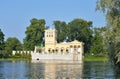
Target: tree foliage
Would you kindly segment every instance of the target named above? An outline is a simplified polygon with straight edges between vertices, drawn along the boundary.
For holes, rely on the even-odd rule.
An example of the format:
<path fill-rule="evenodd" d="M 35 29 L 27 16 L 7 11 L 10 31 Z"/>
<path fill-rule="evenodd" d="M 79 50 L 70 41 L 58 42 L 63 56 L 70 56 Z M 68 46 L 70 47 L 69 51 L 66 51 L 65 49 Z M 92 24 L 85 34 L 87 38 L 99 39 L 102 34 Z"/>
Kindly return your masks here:
<path fill-rule="evenodd" d="M 105 51 L 103 39 L 104 37 L 103 38 L 104 32 L 104 27 L 100 28 L 94 28 L 93 33 L 92 43 L 90 47 L 90 50 L 89 50 L 92 56 L 93 55 L 99 55 L 100 56 L 101 55 L 105 55 Z"/>
<path fill-rule="evenodd" d="M 89 48 L 91 44 L 92 34 L 92 23 L 90 20 L 89 22 L 85 20 L 77 18 L 77 19 L 72 20 L 72 21 L 67 24 L 64 22 L 58 21 L 54 21 L 55 28 L 57 31 L 57 41 L 60 42 L 66 41 L 70 42 L 76 40 L 77 40 L 81 41 L 85 43 L 85 52 L 88 52 Z"/>
<path fill-rule="evenodd" d="M 65 41 L 67 36 L 67 26 L 66 22 L 56 21 L 52 22 L 54 23 L 55 28 L 57 31 L 57 41 L 58 43 L 61 42 Z"/>
<path fill-rule="evenodd" d="M 4 48 L 4 35 L 2 31 L 1 30 L 0 28 L 0 50 L 3 50 Z"/>
<path fill-rule="evenodd" d="M 5 49 L 3 55 L 3 57 L 7 57 L 11 55 L 13 50 L 17 51 L 22 50 L 22 44 L 21 43 L 17 38 L 13 37 L 13 38 L 10 37 L 6 40 L 5 45 Z"/>
<path fill-rule="evenodd" d="M 24 50 L 34 50 L 34 46 L 38 45 L 39 47 L 44 41 L 43 37 L 44 39 L 45 22 L 45 20 L 43 19 L 39 19 L 41 20 L 34 18 L 30 21 L 31 24 L 27 27 L 26 32 L 25 31 L 26 37 L 24 39 Z"/>
<path fill-rule="evenodd" d="M 68 23 L 68 40 L 71 41 L 75 40 L 75 39 L 79 41 L 81 41 L 85 43 L 84 48 L 85 52 L 88 52 L 89 48 L 91 44 L 92 34 L 92 23 L 90 20 L 89 22 L 85 20 L 81 19 L 76 19 L 72 20 L 72 21 Z"/>
<path fill-rule="evenodd" d="M 1 30 L 0 28 L 0 57 L 2 57 L 5 44 L 4 41 L 4 35 L 2 31 Z"/>
<path fill-rule="evenodd" d="M 106 40 L 105 41 L 109 44 L 108 47 L 110 59 L 112 59 L 111 62 L 112 60 L 115 64 L 119 62 L 115 61 L 118 60 L 120 57 L 118 54 L 120 51 L 120 0 L 97 0 L 97 9 L 103 11 L 104 14 L 105 12 L 106 16 L 107 23 L 107 27 L 108 31 L 107 29 L 105 36 L 106 34 Z M 119 63 L 118 65 L 120 65 Z"/>

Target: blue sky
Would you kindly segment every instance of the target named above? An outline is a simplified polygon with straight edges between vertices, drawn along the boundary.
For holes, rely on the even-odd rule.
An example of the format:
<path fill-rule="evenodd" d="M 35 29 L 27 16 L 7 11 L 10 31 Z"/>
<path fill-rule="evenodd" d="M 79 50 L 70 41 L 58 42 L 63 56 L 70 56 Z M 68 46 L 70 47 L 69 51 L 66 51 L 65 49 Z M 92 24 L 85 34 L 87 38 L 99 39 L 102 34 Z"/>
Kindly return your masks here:
<path fill-rule="evenodd" d="M 99 11 L 95 11 L 96 4 L 96 0 L 0 0 L 0 30 L 1 28 L 5 35 L 5 39 L 7 39 L 9 37 L 16 37 L 22 42 L 25 35 L 26 27 L 30 25 L 30 20 L 33 18 L 41 19 L 45 19 L 46 21 L 46 25 L 52 27 L 53 27 L 53 22 L 54 20 L 58 20 L 62 21 L 69 22 L 76 18 L 80 18 L 88 21 L 92 21 L 94 27 L 101 27 L 105 25 L 105 15 L 104 15 Z"/>

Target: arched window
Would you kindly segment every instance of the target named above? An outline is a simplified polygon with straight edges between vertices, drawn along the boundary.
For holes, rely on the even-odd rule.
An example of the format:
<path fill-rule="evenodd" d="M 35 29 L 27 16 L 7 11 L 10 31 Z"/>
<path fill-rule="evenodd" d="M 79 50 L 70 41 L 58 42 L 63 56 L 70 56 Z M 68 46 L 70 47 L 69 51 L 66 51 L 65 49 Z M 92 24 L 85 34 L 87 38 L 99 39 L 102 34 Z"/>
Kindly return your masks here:
<path fill-rule="evenodd" d="M 71 48 L 74 46 L 70 45 L 70 49 Z"/>
<path fill-rule="evenodd" d="M 58 46 L 55 51 L 58 52 L 58 48 L 59 50 Z"/>
<path fill-rule="evenodd" d="M 51 49 L 49 47 L 48 51 L 50 54 Z"/>
<path fill-rule="evenodd" d="M 76 44 L 75 46 L 74 44 L 74 48 L 77 48 Z"/>
<path fill-rule="evenodd" d="M 67 54 L 69 52 L 69 48 L 67 46 L 66 50 Z"/>
<path fill-rule="evenodd" d="M 80 48 L 80 45 L 78 45 L 78 48 Z"/>
<path fill-rule="evenodd" d="M 62 46 L 61 51 L 63 54 L 64 49 Z"/>
<path fill-rule="evenodd" d="M 54 53 L 54 49 L 52 49 L 53 54 Z"/>

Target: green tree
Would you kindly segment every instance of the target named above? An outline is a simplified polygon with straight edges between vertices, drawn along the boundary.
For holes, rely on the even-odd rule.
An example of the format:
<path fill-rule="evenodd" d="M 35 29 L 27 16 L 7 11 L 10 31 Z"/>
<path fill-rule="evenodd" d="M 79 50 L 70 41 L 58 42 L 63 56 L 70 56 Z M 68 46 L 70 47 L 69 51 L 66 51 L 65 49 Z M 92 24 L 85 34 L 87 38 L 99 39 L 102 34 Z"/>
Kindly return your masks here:
<path fill-rule="evenodd" d="M 54 21 L 54 25 L 56 30 L 57 30 L 57 41 L 60 42 L 66 41 L 70 42 L 76 40 L 81 41 L 85 43 L 85 52 L 88 52 L 89 50 L 90 44 L 91 46 L 92 32 L 93 34 L 92 29 L 92 22 L 90 21 L 88 21 L 81 19 L 78 18 L 73 20 L 67 24 L 65 23 L 67 22 L 61 21 Z"/>
<path fill-rule="evenodd" d="M 1 30 L 0 28 L 0 50 L 3 50 L 4 48 L 4 35 L 2 31 Z"/>
<path fill-rule="evenodd" d="M 119 56 L 120 48 L 120 0 L 97 0 L 97 9 L 102 11 L 104 14 L 105 12 L 107 24 L 106 26 L 108 30 L 107 29 L 105 36 L 106 34 L 106 41 L 109 45 L 108 46 L 108 50 L 111 61 L 113 61 L 115 64 L 116 65 L 120 66 L 120 54 Z"/>
<path fill-rule="evenodd" d="M 34 18 L 30 21 L 31 24 L 27 27 L 26 32 L 25 31 L 26 37 L 24 39 L 24 50 L 34 50 L 34 48 L 37 44 L 39 47 L 42 43 L 43 45 L 44 40 L 44 36 L 45 24 L 45 20 L 43 19 L 39 19 L 41 20 Z"/>
<path fill-rule="evenodd" d="M 103 38 L 104 32 L 103 28 L 94 28 L 93 34 L 92 43 L 90 47 L 90 53 L 93 55 L 105 55 L 106 53 L 105 52 Z"/>
<path fill-rule="evenodd" d="M 68 28 L 67 33 L 68 37 L 68 41 L 78 40 L 81 41 L 85 43 L 85 53 L 88 52 L 89 49 L 91 45 L 92 33 L 93 33 L 92 30 L 92 23 L 90 20 L 89 22 L 85 20 L 81 19 L 76 19 L 72 20 L 72 21 L 68 23 Z"/>
<path fill-rule="evenodd" d="M 16 38 L 15 37 L 13 38 L 10 37 L 6 40 L 5 45 L 5 49 L 3 55 L 5 57 L 7 57 L 11 55 L 13 50 L 18 50 L 18 51 L 23 49 L 21 42 Z"/>
<path fill-rule="evenodd" d="M 67 24 L 64 22 L 58 21 L 54 21 L 54 25 L 56 30 L 57 30 L 57 41 L 58 43 L 61 42 L 65 41 L 67 36 Z"/>
<path fill-rule="evenodd" d="M 4 35 L 2 31 L 1 30 L 0 28 L 0 57 L 4 56 L 3 55 L 4 45 L 5 47 L 4 39 Z"/>

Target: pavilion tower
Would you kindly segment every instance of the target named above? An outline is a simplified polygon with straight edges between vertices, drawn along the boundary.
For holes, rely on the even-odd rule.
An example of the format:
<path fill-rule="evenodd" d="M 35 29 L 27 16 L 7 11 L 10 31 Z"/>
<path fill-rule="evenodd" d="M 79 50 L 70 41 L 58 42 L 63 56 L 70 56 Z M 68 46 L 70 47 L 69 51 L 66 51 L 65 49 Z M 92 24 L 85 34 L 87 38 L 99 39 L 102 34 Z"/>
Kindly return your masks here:
<path fill-rule="evenodd" d="M 47 52 L 47 53 L 53 50 L 55 50 L 56 40 L 56 30 L 54 29 L 55 30 L 50 29 L 52 30 L 48 29 L 50 30 L 45 30 L 45 52 Z"/>

